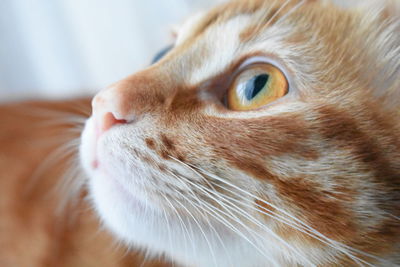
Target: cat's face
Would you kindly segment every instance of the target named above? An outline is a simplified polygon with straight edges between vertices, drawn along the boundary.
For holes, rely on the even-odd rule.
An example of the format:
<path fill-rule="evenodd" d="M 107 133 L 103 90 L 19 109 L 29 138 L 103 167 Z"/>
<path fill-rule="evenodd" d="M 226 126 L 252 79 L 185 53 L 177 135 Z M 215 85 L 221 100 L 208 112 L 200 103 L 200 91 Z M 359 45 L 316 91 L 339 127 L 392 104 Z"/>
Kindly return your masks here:
<path fill-rule="evenodd" d="M 373 9 L 341 9 L 326 1 L 280 1 L 242 1 L 232 2 L 194 18 L 184 25 L 172 50 L 158 62 L 147 69 L 132 75 L 102 91 L 93 100 L 93 116 L 88 120 L 82 136 L 81 155 L 83 164 L 90 177 L 89 186 L 94 205 L 106 225 L 120 238 L 130 244 L 146 248 L 155 253 L 165 253 L 180 263 L 205 266 L 265 266 L 334 264 L 399 263 L 400 213 L 399 193 L 400 177 L 400 122 L 398 118 L 400 45 L 398 12 L 394 3 L 377 2 Z"/>

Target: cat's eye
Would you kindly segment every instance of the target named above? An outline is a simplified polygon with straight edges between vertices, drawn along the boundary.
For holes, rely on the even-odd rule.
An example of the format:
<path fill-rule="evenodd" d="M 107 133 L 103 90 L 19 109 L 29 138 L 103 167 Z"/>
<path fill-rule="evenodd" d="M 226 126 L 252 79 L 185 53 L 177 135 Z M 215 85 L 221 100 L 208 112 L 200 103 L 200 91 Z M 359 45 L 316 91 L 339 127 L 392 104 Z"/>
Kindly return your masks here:
<path fill-rule="evenodd" d="M 282 97 L 288 93 L 288 83 L 285 76 L 280 69 L 270 64 L 264 63 L 259 63 L 251 66 L 240 72 L 231 85 L 228 91 L 226 100 L 228 108 L 232 110 L 243 111 L 256 109 L 268 104 Z"/>
<path fill-rule="evenodd" d="M 173 47 L 173 45 L 170 45 L 164 48 L 160 51 L 157 53 L 156 54 L 153 58 L 151 62 L 151 64 L 153 64 L 157 62 L 165 56 Z"/>

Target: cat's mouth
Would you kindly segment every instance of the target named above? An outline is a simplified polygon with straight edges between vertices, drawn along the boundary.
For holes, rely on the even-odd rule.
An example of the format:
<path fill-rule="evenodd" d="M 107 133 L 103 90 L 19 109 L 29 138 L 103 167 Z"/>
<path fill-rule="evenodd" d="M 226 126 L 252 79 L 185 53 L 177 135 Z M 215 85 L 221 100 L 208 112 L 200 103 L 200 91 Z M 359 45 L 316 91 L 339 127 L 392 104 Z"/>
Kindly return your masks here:
<path fill-rule="evenodd" d="M 85 128 L 82 134 L 81 141 L 80 152 L 81 160 L 83 167 L 90 177 L 95 177 L 99 179 L 90 179 L 92 180 L 101 180 L 101 184 L 107 185 L 106 187 L 120 197 L 123 197 L 126 201 L 135 203 L 136 207 L 140 201 L 135 198 L 133 193 L 124 186 L 122 182 L 118 179 L 114 179 L 104 162 L 105 159 L 100 156 L 100 152 L 101 138 L 106 137 L 98 132 L 95 124 L 93 118 L 89 118 L 86 123 Z M 100 181 L 97 181 L 96 184 Z"/>
<path fill-rule="evenodd" d="M 104 132 L 101 131 L 93 118 L 92 117 L 87 120 L 81 139 L 82 139 L 81 150 L 81 159 L 86 170 L 90 172 L 95 171 L 100 169 L 101 161 L 99 155 L 99 144 Z"/>
<path fill-rule="evenodd" d="M 103 135 L 106 132 L 113 126 L 117 125 L 118 124 L 123 124 L 127 123 L 127 121 L 122 119 L 116 119 L 114 115 L 110 112 L 105 113 L 107 114 L 102 115 L 103 119 L 102 117 L 101 124 L 99 120 L 92 119 L 93 122 L 91 127 L 93 127 L 95 135 L 94 136 L 94 149 L 93 147 L 94 152 L 93 153 L 94 157 L 91 163 L 91 167 L 94 169 L 98 169 L 99 167 L 99 161 L 98 152 L 99 140 Z"/>
<path fill-rule="evenodd" d="M 97 170 L 99 167 L 99 161 L 97 153 L 98 153 L 98 138 L 96 135 L 95 139 L 92 152 L 93 153 L 90 166 L 93 170 Z"/>
<path fill-rule="evenodd" d="M 98 147 L 98 137 L 96 133 L 96 130 L 94 126 L 93 118 L 89 118 L 86 122 L 84 130 L 83 130 L 81 138 L 80 153 L 81 162 L 86 172 L 90 174 L 99 168 L 100 163 L 99 162 L 97 145 Z"/>

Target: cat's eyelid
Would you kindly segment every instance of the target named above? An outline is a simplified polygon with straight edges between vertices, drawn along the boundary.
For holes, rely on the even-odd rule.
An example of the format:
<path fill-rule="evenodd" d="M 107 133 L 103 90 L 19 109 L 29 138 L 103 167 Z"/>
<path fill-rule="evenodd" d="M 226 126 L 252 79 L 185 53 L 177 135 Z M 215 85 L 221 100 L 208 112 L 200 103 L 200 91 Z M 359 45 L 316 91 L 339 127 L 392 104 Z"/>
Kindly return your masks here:
<path fill-rule="evenodd" d="M 242 62 L 240 68 L 245 66 L 257 63 L 268 63 L 273 64 L 273 62 L 267 58 L 262 56 L 254 56 L 249 58 L 248 58 Z"/>
<path fill-rule="evenodd" d="M 261 63 L 270 64 L 281 70 L 285 75 L 286 76 L 285 68 L 280 63 L 275 60 L 268 57 L 260 56 L 254 56 L 244 60 L 241 64 L 238 69 L 239 71 L 246 67 L 254 64 Z"/>
<path fill-rule="evenodd" d="M 294 87 L 293 81 L 293 77 L 291 76 L 289 71 L 284 64 L 273 58 L 273 57 L 259 55 L 257 56 L 253 56 L 246 59 L 241 63 L 237 69 L 237 73 L 239 73 L 249 66 L 256 64 L 270 64 L 274 66 L 280 70 L 284 75 L 287 81 L 288 85 L 288 92 L 290 93 Z"/>

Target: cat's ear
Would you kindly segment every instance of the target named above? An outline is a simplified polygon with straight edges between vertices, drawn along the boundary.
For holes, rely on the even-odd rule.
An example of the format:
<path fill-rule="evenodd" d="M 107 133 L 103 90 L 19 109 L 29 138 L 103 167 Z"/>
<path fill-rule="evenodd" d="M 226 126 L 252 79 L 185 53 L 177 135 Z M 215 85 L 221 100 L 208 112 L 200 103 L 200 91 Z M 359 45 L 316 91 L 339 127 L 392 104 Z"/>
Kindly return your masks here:
<path fill-rule="evenodd" d="M 176 44 L 180 44 L 181 43 L 190 36 L 193 31 L 193 30 L 198 23 L 202 20 L 207 13 L 204 11 L 197 11 L 199 12 L 193 14 L 189 17 L 180 25 L 175 27 L 176 39 Z"/>
<path fill-rule="evenodd" d="M 179 34 L 180 28 L 181 27 L 177 24 L 174 24 L 170 26 L 168 45 L 164 47 L 154 55 L 151 61 L 151 64 L 153 64 L 157 62 L 161 59 L 174 47 Z"/>
<path fill-rule="evenodd" d="M 192 8 L 191 9 L 193 13 L 188 17 L 184 19 L 182 24 L 176 26 L 173 30 L 173 32 L 176 37 L 176 44 L 180 44 L 192 34 L 197 25 L 200 25 L 202 20 L 206 18 L 209 14 L 210 8 L 218 6 L 218 5 L 232 1 L 233 0 L 202 0 L 200 1 L 191 1 Z"/>
<path fill-rule="evenodd" d="M 153 64 L 157 62 L 162 58 L 175 46 L 183 42 L 191 33 L 196 24 L 198 24 L 205 15 L 206 13 L 205 11 L 201 11 L 196 13 L 188 18 L 181 24 L 175 24 L 171 26 L 170 35 L 170 45 L 166 47 L 165 47 L 154 56 L 152 61 L 150 62 Z"/>

